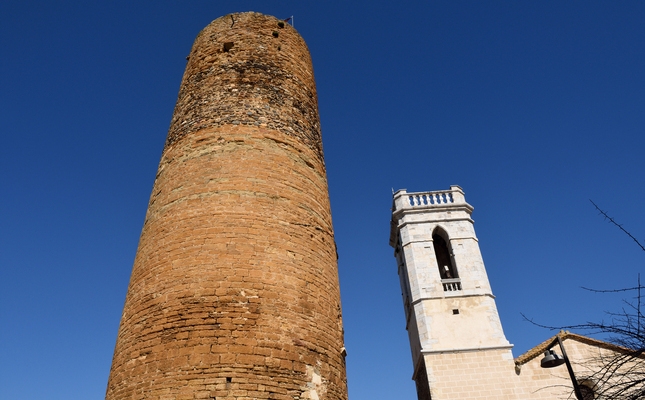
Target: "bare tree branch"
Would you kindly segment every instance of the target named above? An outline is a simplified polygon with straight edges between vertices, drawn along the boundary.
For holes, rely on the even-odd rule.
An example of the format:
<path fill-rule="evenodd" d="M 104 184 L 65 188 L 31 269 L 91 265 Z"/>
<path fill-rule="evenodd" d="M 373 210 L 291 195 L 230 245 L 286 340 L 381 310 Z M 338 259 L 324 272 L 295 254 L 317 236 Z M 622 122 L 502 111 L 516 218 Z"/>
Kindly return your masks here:
<path fill-rule="evenodd" d="M 590 199 L 589 201 L 593 204 L 596 209 L 602 214 L 605 219 L 609 220 L 609 222 L 613 224 L 623 231 L 626 234 L 633 240 L 634 240 L 641 249 L 641 250 L 645 251 L 645 245 L 641 244 L 630 232 L 623 228 L 622 224 L 618 223 L 603 210 Z"/>
<path fill-rule="evenodd" d="M 583 289 L 591 292 L 600 293 L 612 293 L 625 292 L 639 290 L 642 288 L 638 286 L 630 288 L 614 289 L 604 289 L 606 290 L 601 289 L 597 289 L 589 288 L 582 286 L 580 287 Z"/>
<path fill-rule="evenodd" d="M 594 358 L 586 360 L 579 364 L 586 374 L 585 379 L 593 383 L 594 398 L 600 398 L 604 400 L 645 400 L 645 318 L 642 299 L 644 287 L 638 274 L 637 286 L 628 288 L 604 290 L 582 288 L 597 293 L 620 293 L 636 291 L 635 297 L 628 300 L 623 299 L 623 305 L 620 312 L 605 312 L 606 319 L 599 322 L 589 322 L 561 327 L 557 327 L 540 324 L 522 313 L 522 317 L 533 325 L 551 330 L 572 330 L 585 332 L 591 335 L 600 335 L 606 341 L 618 346 L 616 350 L 601 352 Z M 591 199 L 590 201 L 602 216 L 625 233 L 645 252 L 645 246 L 597 205 Z"/>

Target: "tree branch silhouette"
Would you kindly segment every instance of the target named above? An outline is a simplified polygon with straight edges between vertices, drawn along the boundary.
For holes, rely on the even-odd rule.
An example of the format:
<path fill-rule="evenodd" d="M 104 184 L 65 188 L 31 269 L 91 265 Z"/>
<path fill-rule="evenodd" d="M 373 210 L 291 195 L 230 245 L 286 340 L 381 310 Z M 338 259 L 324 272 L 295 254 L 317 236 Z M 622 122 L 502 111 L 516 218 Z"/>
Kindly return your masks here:
<path fill-rule="evenodd" d="M 616 226 L 626 234 L 633 240 L 635 241 L 637 245 L 641 248 L 641 250 L 645 251 L 645 246 L 628 231 L 624 228 L 623 228 L 622 224 L 617 223 L 616 221 L 603 210 L 594 202 L 590 199 L 589 201 L 590 201 L 603 217 L 611 223 Z"/>
<path fill-rule="evenodd" d="M 645 316 L 642 309 L 643 305 L 642 298 L 644 287 L 641 282 L 639 273 L 637 280 L 637 286 L 617 289 L 596 289 L 583 287 L 583 289 L 596 293 L 636 293 L 634 298 L 627 300 L 623 299 L 623 305 L 620 312 L 605 312 L 606 319 L 599 322 L 589 322 L 561 327 L 550 326 L 538 323 L 525 315 L 521 314 L 525 320 L 536 326 L 551 330 L 572 330 L 585 332 L 591 335 L 601 335 L 608 342 L 616 346 L 613 351 L 600 351 L 597 356 L 582 362 L 581 367 L 585 369 L 585 378 L 594 383 L 595 398 L 601 398 L 607 400 L 645 400 Z M 640 241 L 605 211 L 590 199 L 591 203 L 604 218 L 617 227 L 633 240 L 645 253 L 645 245 Z"/>

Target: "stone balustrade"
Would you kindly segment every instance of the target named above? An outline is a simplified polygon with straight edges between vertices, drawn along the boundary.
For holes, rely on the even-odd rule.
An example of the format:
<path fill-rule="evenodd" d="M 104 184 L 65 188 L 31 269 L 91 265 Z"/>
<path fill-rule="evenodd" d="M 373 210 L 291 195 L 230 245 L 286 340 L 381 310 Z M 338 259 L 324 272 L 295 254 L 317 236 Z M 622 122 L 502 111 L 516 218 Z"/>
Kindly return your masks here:
<path fill-rule="evenodd" d="M 448 191 L 442 191 L 440 192 L 430 192 L 418 194 L 412 194 L 408 195 L 408 199 L 411 206 L 423 205 L 448 204 L 454 203 L 454 199 L 452 193 Z"/>
<path fill-rule="evenodd" d="M 461 285 L 461 281 L 458 277 L 453 279 L 443 279 L 441 280 L 443 287 L 444 292 L 448 292 L 461 291 L 462 289 Z"/>
<path fill-rule="evenodd" d="M 421 207 L 441 207 L 466 204 L 465 197 L 463 191 L 459 186 L 452 185 L 449 190 L 422 192 L 417 192 L 409 193 L 404 189 L 397 191 L 394 195 L 395 210 L 406 209 Z"/>

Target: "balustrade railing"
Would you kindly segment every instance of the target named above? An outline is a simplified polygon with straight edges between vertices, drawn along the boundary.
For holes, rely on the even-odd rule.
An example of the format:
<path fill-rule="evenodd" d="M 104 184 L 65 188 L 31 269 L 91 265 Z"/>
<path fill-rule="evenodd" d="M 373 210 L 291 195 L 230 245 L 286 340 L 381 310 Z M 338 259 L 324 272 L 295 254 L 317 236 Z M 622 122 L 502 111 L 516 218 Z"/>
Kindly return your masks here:
<path fill-rule="evenodd" d="M 408 193 L 405 189 L 401 189 L 393 193 L 393 212 L 395 213 L 404 209 L 427 208 L 437 207 L 438 208 L 458 206 L 456 209 L 465 211 L 469 213 L 472 212 L 472 206 L 466 203 L 463 190 L 458 185 L 452 185 L 449 190 L 422 192 L 412 192 Z"/>
<path fill-rule="evenodd" d="M 443 287 L 444 292 L 449 292 L 460 291 L 462 290 L 460 278 L 456 278 L 454 279 L 443 279 L 441 280 Z"/>
<path fill-rule="evenodd" d="M 408 197 L 410 206 L 437 205 L 454 203 L 453 193 L 449 191 L 444 191 L 442 192 L 434 192 L 420 193 L 410 194 Z"/>

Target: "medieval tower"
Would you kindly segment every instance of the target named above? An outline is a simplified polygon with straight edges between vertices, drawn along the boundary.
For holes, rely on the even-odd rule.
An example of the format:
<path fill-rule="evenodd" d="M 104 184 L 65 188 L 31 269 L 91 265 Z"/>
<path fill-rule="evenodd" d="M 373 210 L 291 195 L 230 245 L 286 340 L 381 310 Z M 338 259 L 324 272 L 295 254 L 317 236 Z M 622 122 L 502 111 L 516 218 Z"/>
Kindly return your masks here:
<path fill-rule="evenodd" d="M 504 334 L 475 233 L 471 214 L 474 208 L 466 202 L 463 191 L 456 185 L 445 191 L 409 193 L 401 189 L 394 194 L 390 239 L 390 244 L 395 250 L 402 290 L 406 321 L 413 359 L 415 381 L 419 400 L 475 399 L 484 400 L 515 399 L 514 363 L 510 345 Z"/>
<path fill-rule="evenodd" d="M 292 26 L 273 17 L 250 12 L 224 16 L 212 22 L 197 37 L 191 51 L 151 195 L 127 293 L 106 393 L 106 399 L 324 399 L 343 400 L 347 398 L 342 325 L 336 251 L 332 225 L 312 63 L 306 44 Z"/>

